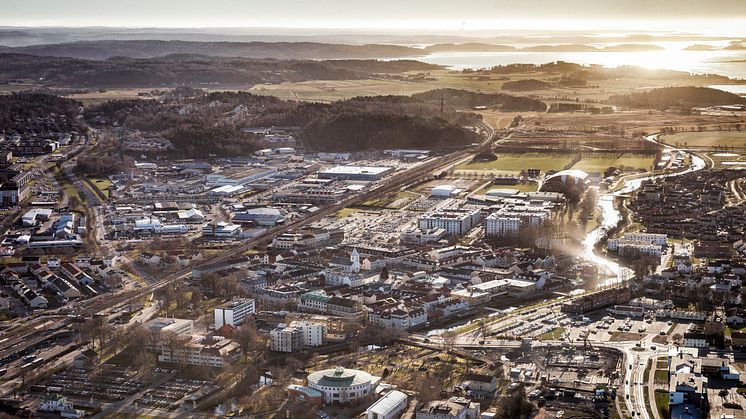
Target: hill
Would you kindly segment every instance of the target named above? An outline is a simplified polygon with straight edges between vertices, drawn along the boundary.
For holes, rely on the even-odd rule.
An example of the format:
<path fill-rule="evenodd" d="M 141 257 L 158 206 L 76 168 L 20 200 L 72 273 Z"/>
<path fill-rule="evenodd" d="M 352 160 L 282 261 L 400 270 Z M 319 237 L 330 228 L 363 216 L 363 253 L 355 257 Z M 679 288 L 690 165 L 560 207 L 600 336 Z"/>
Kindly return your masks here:
<path fill-rule="evenodd" d="M 746 98 L 725 91 L 704 87 L 683 86 L 685 87 L 667 87 L 641 92 L 632 93 L 624 95 L 614 95 L 609 98 L 610 102 L 616 105 L 635 108 L 654 108 L 658 109 L 673 108 L 687 108 L 705 106 L 736 104 L 746 104 Z"/>
<path fill-rule="evenodd" d="M 442 148 L 461 147 L 477 141 L 476 134 L 460 126 L 474 123 L 477 115 L 449 110 L 440 115 L 437 106 L 406 96 L 361 97 L 327 104 L 320 103 L 285 101 L 274 97 L 255 95 L 244 92 L 216 92 L 185 98 L 157 100 L 132 100 L 112 101 L 86 109 L 85 118 L 91 125 L 103 127 L 116 126 L 164 137 L 174 145 L 174 149 L 158 151 L 178 158 L 195 158 L 207 155 L 224 156 L 248 155 L 262 146 L 252 135 L 244 133 L 241 128 L 259 126 L 300 126 L 300 138 L 307 149 L 322 151 L 350 151 L 379 150 L 387 148 Z"/>
<path fill-rule="evenodd" d="M 357 45 L 335 44 L 312 42 L 206 42 L 167 40 L 101 40 L 99 41 L 87 41 L 0 48 L 0 52 L 99 60 L 120 56 L 134 58 L 150 58 L 176 54 L 194 54 L 217 57 L 296 59 L 339 59 L 362 58 L 393 58 L 426 55 L 422 49 L 395 45 L 383 45 L 375 44 Z"/>
<path fill-rule="evenodd" d="M 293 82 L 311 80 L 365 79 L 376 73 L 387 74 L 409 71 L 427 71 L 441 67 L 412 60 L 396 61 L 360 60 L 337 60 L 317 61 L 211 57 L 203 55 L 180 54 L 155 58 L 137 59 L 126 57 L 114 57 L 104 60 L 88 60 L 60 57 L 45 57 L 22 54 L 0 54 L 0 80 L 31 80 L 38 84 L 60 87 L 87 88 L 145 87 L 199 86 L 203 85 L 244 86 L 265 83 Z"/>
<path fill-rule="evenodd" d="M 429 91 L 412 95 L 412 98 L 418 99 L 426 102 L 437 103 L 443 100 L 445 104 L 458 108 L 462 108 L 473 109 L 474 107 L 481 106 L 492 108 L 497 108 L 503 111 L 510 112 L 518 112 L 535 111 L 542 112 L 546 110 L 546 104 L 539 100 L 522 96 L 514 96 L 502 93 L 484 93 L 458 89 L 444 88 Z"/>
<path fill-rule="evenodd" d="M 52 95 L 37 93 L 27 93 L 14 93 L 7 95 L 0 95 L 0 132 L 24 134 L 35 133 L 41 135 L 70 131 L 85 132 L 86 128 L 77 121 L 77 117 L 82 104 L 76 101 Z"/>

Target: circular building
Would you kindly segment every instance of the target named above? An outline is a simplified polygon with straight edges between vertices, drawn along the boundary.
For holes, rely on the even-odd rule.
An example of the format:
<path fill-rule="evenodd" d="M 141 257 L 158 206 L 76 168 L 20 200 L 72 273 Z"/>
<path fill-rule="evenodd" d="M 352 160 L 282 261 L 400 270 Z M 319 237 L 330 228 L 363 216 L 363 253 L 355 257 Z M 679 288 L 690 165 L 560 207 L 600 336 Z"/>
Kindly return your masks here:
<path fill-rule="evenodd" d="M 380 379 L 379 377 L 375 377 L 364 371 L 352 369 L 347 369 L 340 367 L 323 370 L 314 372 L 308 375 L 307 379 L 309 387 L 324 393 L 324 403 L 348 403 L 367 396 L 372 392 Z"/>

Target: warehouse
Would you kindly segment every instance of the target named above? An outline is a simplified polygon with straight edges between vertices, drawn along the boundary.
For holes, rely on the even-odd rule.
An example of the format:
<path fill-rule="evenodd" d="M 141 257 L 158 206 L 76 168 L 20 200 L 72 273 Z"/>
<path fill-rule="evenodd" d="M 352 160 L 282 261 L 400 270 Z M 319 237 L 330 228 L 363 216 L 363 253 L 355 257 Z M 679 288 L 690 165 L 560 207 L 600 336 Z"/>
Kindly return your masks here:
<path fill-rule="evenodd" d="M 394 168 L 390 167 L 362 166 L 340 165 L 318 172 L 318 177 L 324 179 L 342 179 L 349 180 L 372 181 L 378 180 L 384 176 L 393 172 Z"/>

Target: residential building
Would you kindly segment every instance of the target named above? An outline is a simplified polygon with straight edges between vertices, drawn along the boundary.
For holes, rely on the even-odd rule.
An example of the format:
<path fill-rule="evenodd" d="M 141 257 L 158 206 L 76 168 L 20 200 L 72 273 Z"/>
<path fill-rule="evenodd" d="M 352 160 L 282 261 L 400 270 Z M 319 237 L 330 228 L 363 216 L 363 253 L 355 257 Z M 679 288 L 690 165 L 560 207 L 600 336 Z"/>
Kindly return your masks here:
<path fill-rule="evenodd" d="M 277 327 L 270 332 L 270 350 L 280 352 L 292 353 L 301 349 L 303 340 L 302 330 L 298 328 L 288 326 L 281 322 Z"/>
<path fill-rule="evenodd" d="M 214 310 L 214 314 L 215 330 L 219 329 L 226 324 L 236 327 L 242 325 L 246 317 L 255 313 L 255 300 L 246 298 L 241 298 L 239 299 L 235 299 L 230 302 L 217 307 Z"/>
<path fill-rule="evenodd" d="M 292 328 L 299 329 L 301 332 L 301 345 L 307 347 L 315 347 L 323 345 L 326 332 L 326 328 L 325 324 L 308 321 L 293 321 L 288 325 Z"/>
<path fill-rule="evenodd" d="M 481 221 L 481 211 L 478 209 L 470 209 L 466 208 L 460 209 L 451 208 L 439 210 L 429 214 L 421 216 L 418 221 L 419 228 L 424 230 L 441 228 L 445 230 L 447 234 L 454 235 L 463 235 L 467 233 Z"/>

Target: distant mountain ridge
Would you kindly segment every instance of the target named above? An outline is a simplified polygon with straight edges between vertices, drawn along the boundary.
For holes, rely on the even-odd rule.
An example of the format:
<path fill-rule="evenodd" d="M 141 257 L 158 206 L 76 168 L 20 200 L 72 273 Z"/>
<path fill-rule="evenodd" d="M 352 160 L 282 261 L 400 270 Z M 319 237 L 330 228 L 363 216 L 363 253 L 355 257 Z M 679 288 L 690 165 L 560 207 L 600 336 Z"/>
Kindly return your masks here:
<path fill-rule="evenodd" d="M 96 60 L 102 60 L 117 56 L 136 58 L 151 58 L 176 54 L 195 54 L 220 57 L 299 59 L 388 58 L 412 57 L 425 54 L 424 49 L 395 45 L 368 44 L 364 45 L 330 44 L 314 42 L 210 42 L 166 40 L 102 40 L 100 41 L 83 41 L 53 44 L 34 45 L 21 47 L 0 47 L 0 52 L 47 56 L 66 57 Z"/>
<path fill-rule="evenodd" d="M 478 42 L 456 44 L 452 43 L 433 44 L 423 48 L 390 44 L 368 44 L 360 45 L 313 42 L 272 42 L 254 41 L 250 42 L 157 40 L 101 40 L 99 41 L 82 41 L 14 47 L 0 47 L 0 52 L 42 56 L 65 57 L 94 60 L 103 60 L 118 56 L 136 58 L 152 58 L 177 54 L 192 54 L 219 57 L 295 59 L 380 59 L 427 56 L 432 53 L 445 52 L 507 52 L 516 51 L 539 52 L 631 52 L 663 50 L 663 47 L 653 44 L 620 44 L 599 47 L 587 44 L 565 44 L 535 45 L 518 48 L 509 45 Z"/>

